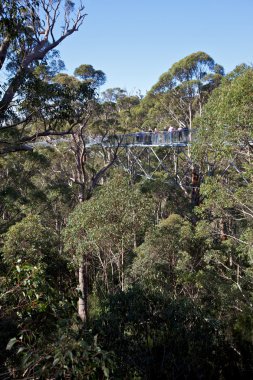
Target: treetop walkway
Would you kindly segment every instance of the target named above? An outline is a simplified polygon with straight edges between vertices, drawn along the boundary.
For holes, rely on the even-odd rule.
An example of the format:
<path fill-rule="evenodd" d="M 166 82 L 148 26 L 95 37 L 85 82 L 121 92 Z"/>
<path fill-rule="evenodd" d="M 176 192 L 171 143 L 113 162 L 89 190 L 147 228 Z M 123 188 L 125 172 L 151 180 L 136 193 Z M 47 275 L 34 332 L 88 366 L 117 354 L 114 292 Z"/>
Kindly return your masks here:
<path fill-rule="evenodd" d="M 122 134 L 106 135 L 86 136 L 84 140 L 86 148 L 99 147 L 112 148 L 117 147 L 138 147 L 142 148 L 147 147 L 187 147 L 192 140 L 193 131 L 190 132 L 187 128 L 187 130 L 177 131 L 177 130 L 172 132 L 166 131 L 149 132 L 141 131 L 133 133 Z M 48 147 L 60 143 L 71 143 L 71 138 L 61 137 L 63 138 L 52 139 L 44 141 L 38 141 L 34 143 L 31 143 L 31 146 Z"/>
<path fill-rule="evenodd" d="M 171 132 L 167 131 L 148 132 L 140 131 L 135 133 L 131 133 L 119 135 L 110 135 L 104 136 L 87 137 L 86 142 L 86 147 L 92 147 L 97 145 L 101 145 L 104 147 L 143 147 L 158 146 L 165 147 L 163 146 L 174 147 L 185 147 L 189 145 L 191 138 L 189 130 L 183 130 L 181 131 L 175 131 Z"/>
<path fill-rule="evenodd" d="M 161 131 L 138 131 L 134 133 L 108 135 L 100 136 L 85 136 L 83 140 L 84 145 L 92 154 L 96 154 L 106 162 L 106 167 L 110 167 L 115 165 L 121 167 L 133 177 L 140 176 L 144 177 L 150 180 L 155 179 L 158 172 L 162 171 L 168 174 L 168 178 L 174 178 L 174 183 L 178 185 L 186 193 L 188 189 L 192 190 L 191 180 L 193 163 L 187 148 L 191 145 L 195 130 L 190 130 L 186 128 L 181 131 L 169 131 L 165 130 Z M 50 141 L 44 141 L 33 143 L 37 146 L 46 147 L 60 143 L 70 143 L 74 141 L 79 145 L 80 140 L 62 138 Z M 166 148 L 161 150 L 156 149 L 157 147 Z"/>

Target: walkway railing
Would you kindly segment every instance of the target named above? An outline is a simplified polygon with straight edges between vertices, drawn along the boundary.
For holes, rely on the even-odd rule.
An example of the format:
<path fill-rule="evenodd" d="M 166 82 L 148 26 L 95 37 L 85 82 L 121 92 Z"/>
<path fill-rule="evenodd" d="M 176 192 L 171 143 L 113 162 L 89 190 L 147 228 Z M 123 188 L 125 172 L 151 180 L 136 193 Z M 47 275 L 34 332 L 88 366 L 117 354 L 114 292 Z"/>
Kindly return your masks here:
<path fill-rule="evenodd" d="M 140 132 L 126 134 L 122 135 L 111 135 L 104 137 L 100 136 L 92 137 L 87 137 L 87 146 L 100 145 L 107 147 L 122 146 L 151 146 L 149 145 L 158 146 L 187 146 L 191 139 L 190 138 L 189 130 L 183 130 L 181 131 L 175 131 L 171 132 L 167 131 L 151 132 L 138 131 Z"/>

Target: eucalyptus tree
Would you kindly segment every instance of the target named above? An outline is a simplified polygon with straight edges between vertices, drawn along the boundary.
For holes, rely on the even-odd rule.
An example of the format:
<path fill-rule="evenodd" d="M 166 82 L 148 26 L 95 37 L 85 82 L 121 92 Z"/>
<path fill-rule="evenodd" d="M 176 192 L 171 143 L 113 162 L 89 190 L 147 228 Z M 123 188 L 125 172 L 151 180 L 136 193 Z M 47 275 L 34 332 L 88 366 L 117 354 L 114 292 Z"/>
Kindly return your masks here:
<path fill-rule="evenodd" d="M 110 155 L 107 150 L 103 150 L 104 155 L 102 160 L 97 157 L 92 151 L 87 149 L 87 139 L 99 135 L 104 139 L 111 133 L 115 133 L 115 129 L 118 125 L 118 119 L 114 104 L 110 103 L 100 103 L 98 96 L 98 90 L 106 78 L 105 74 L 100 70 L 95 70 L 92 65 L 80 65 L 74 72 L 75 76 L 60 73 L 54 77 L 54 83 L 56 83 L 66 96 L 66 106 L 63 102 L 60 107 L 66 116 L 61 122 L 69 126 L 67 132 L 71 137 L 68 141 L 70 147 L 68 156 L 71 164 L 71 153 L 75 161 L 75 165 L 70 165 L 71 169 L 70 179 L 79 189 L 79 193 L 78 197 L 80 202 L 89 198 L 92 194 L 92 192 L 106 172 L 113 164 L 117 157 L 118 146 L 110 150 Z M 49 140 L 54 144 L 54 139 Z"/>
<path fill-rule="evenodd" d="M 102 103 L 113 106 L 113 107 L 117 113 L 118 124 L 117 128 L 117 132 L 122 134 L 133 131 L 136 129 L 140 129 L 142 123 L 139 114 L 139 109 L 143 96 L 138 92 L 135 94 L 127 94 L 126 90 L 119 88 L 110 88 L 101 93 L 101 99 Z"/>
<path fill-rule="evenodd" d="M 102 101 L 107 102 L 111 102 L 115 103 L 120 99 L 121 99 L 128 95 L 127 94 L 126 90 L 125 90 L 118 87 L 114 88 L 109 88 L 104 91 L 101 93 L 101 97 Z"/>
<path fill-rule="evenodd" d="M 75 210 L 70 214 L 65 232 L 65 248 L 68 253 L 69 259 L 79 270 L 81 277 L 79 284 L 81 295 L 79 299 L 79 316 L 83 321 L 87 321 L 89 315 L 88 300 L 94 282 L 102 295 L 103 292 L 112 293 L 117 290 L 125 290 L 125 274 L 131 260 L 131 252 L 141 240 L 147 227 L 152 221 L 152 201 L 146 197 L 136 188 L 129 184 L 129 179 L 116 175 L 113 179 L 106 183 L 100 190 L 95 193 L 91 199 L 77 206 Z"/>
<path fill-rule="evenodd" d="M 196 120 L 198 131 L 194 151 L 194 156 L 199 163 L 202 171 L 206 177 L 205 183 L 202 187 L 202 193 L 205 197 L 202 208 L 211 207 L 216 215 L 226 214 L 236 220 L 240 217 L 246 221 L 252 221 L 251 194 L 252 168 L 252 146 L 253 134 L 252 129 L 253 121 L 252 106 L 253 70 L 244 66 L 240 66 L 222 80 L 222 85 L 216 90 L 213 93 L 205 107 L 202 117 Z M 236 214 L 232 215 L 236 209 Z"/>
<path fill-rule="evenodd" d="M 92 88 L 97 88 L 103 85 L 106 81 L 106 76 L 104 72 L 100 70 L 95 70 L 93 66 L 91 65 L 86 64 L 82 64 L 82 65 L 75 69 L 74 74 L 76 77 L 80 77 L 84 82 L 89 84 Z"/>
<path fill-rule="evenodd" d="M 201 114 L 203 106 L 212 92 L 219 84 L 224 72 L 223 68 L 219 65 L 207 54 L 201 51 L 189 55 L 172 65 L 168 71 L 161 75 L 157 83 L 150 90 L 142 101 L 138 111 L 143 127 L 163 129 L 167 130 L 169 126 L 185 128 L 189 133 L 189 140 L 192 140 L 192 125 L 194 117 Z M 181 158 L 179 170 L 183 173 L 187 174 L 186 184 L 179 182 L 180 186 L 185 193 L 190 198 L 193 205 L 199 204 L 199 194 L 198 190 L 199 186 L 200 178 L 198 171 L 191 158 L 191 149 L 188 145 L 187 159 L 181 154 Z M 184 161 L 186 164 L 181 165 Z"/>
<path fill-rule="evenodd" d="M 193 117 L 197 114 L 201 114 L 203 105 L 214 88 L 218 86 L 221 78 L 224 74 L 223 68 L 219 65 L 207 54 L 201 51 L 189 55 L 174 64 L 168 71 L 161 75 L 157 83 L 151 89 L 147 95 L 153 102 L 153 108 L 157 108 L 161 114 L 163 112 L 164 123 L 170 123 L 177 126 L 187 127 L 191 129 Z M 150 109 L 154 112 L 152 108 Z"/>
<path fill-rule="evenodd" d="M 105 135 L 108 133 L 108 128 L 112 126 L 100 116 L 105 114 L 105 108 L 100 112 L 102 105 L 98 102 L 97 91 L 98 87 L 105 78 L 105 74 L 100 70 L 96 70 L 90 65 L 82 65 L 75 70 L 75 76 L 66 75 L 61 73 L 55 76 L 52 80 L 53 84 L 63 96 L 56 100 L 60 102 L 51 103 L 56 107 L 56 113 L 58 116 L 55 120 L 59 125 L 60 131 L 57 135 L 65 135 L 64 128 L 68 127 L 67 132 L 71 137 L 59 148 L 60 152 L 65 152 L 65 157 L 68 161 L 68 168 L 64 167 L 65 184 L 66 186 L 66 176 L 68 177 L 67 181 L 70 185 L 74 185 L 73 193 L 76 197 L 75 202 L 83 202 L 90 198 L 95 188 L 99 185 L 100 181 L 105 175 L 107 171 L 113 164 L 117 156 L 117 148 L 116 146 L 111 156 L 106 160 L 98 159 L 91 150 L 87 149 L 86 140 L 88 135 L 97 131 L 96 120 Z M 79 280 L 80 288 L 82 288 L 86 277 L 86 265 L 85 261 L 80 261 L 79 272 L 78 276 Z M 56 132 L 49 135 L 45 133 L 39 136 L 47 136 L 46 144 L 54 144 Z M 46 121 L 47 126 L 51 117 L 52 113 Z M 82 297 L 80 297 L 79 304 L 82 304 Z M 58 157 L 62 154 L 57 153 Z M 61 119 L 58 115 L 62 115 Z"/>
<path fill-rule="evenodd" d="M 252 305 L 251 300 L 253 287 L 252 276 L 252 237 L 253 215 L 252 204 L 253 200 L 252 187 L 252 165 L 253 115 L 252 111 L 253 97 L 253 69 L 245 65 L 241 65 L 223 79 L 220 87 L 213 92 L 204 108 L 201 118 L 195 120 L 198 127 L 197 137 L 193 150 L 193 157 L 198 163 L 204 176 L 204 181 L 200 189 L 202 200 L 201 204 L 198 208 L 198 213 L 202 220 L 205 229 L 209 229 L 213 240 L 219 242 L 220 246 L 206 255 L 205 259 L 210 270 L 209 275 L 214 277 L 214 284 L 223 283 L 222 288 L 227 287 L 223 294 L 226 304 L 222 312 L 233 327 L 238 325 L 238 333 L 244 342 L 246 328 L 245 321 L 252 312 Z M 214 293 L 214 298 L 218 299 L 218 294 Z"/>
<path fill-rule="evenodd" d="M 183 273 L 192 271 L 192 264 L 190 255 L 193 238 L 193 231 L 190 222 L 185 220 L 180 216 L 176 214 L 171 214 L 168 218 L 161 220 L 157 226 L 149 230 L 145 237 L 143 244 L 138 247 L 136 256 L 131 270 L 132 282 L 137 282 L 148 289 L 152 288 L 152 291 L 156 291 L 163 294 L 169 294 L 173 297 L 177 297 L 180 293 L 189 296 L 187 285 L 184 285 L 182 280 L 188 277 Z"/>
<path fill-rule="evenodd" d="M 94 98 L 94 89 L 71 76 L 60 74 L 53 77 L 49 82 L 45 78 L 45 72 L 37 67 L 34 75 L 43 76 L 43 80 L 37 78 L 34 82 L 36 87 L 30 89 L 22 106 L 28 112 L 34 113 L 34 120 L 27 123 L 27 127 L 19 130 L 5 132 L 6 142 L 2 151 L 7 152 L 21 148 L 34 150 L 22 156 L 17 153 L 17 161 L 13 159 L 13 154 L 4 155 L 0 161 L 1 173 L 0 199 L 3 200 L 0 207 L 1 215 L 1 226 L 4 230 L 30 212 L 34 212 L 36 207 L 48 210 L 52 206 L 55 210 L 55 205 L 52 204 L 54 199 L 52 187 L 55 187 L 55 193 L 64 188 L 65 193 L 69 195 L 70 185 L 69 187 L 70 178 L 76 178 L 70 171 L 70 167 L 56 162 L 64 151 L 56 149 L 54 155 L 39 149 L 45 146 L 49 148 L 53 145 L 53 136 L 78 133 L 82 129 L 90 115 L 91 104 Z M 26 146 L 27 141 L 34 141 L 41 138 L 41 145 Z M 70 202 L 66 201 L 67 209 L 73 200 L 73 196 L 76 192 L 71 189 L 72 193 L 69 197 Z M 55 181 L 57 171 L 59 174 L 59 166 L 61 166 L 61 179 L 59 175 Z M 60 192 L 59 196 L 62 200 L 65 196 Z M 51 176 L 47 173 L 51 170 Z M 69 158 L 70 162 L 73 155 Z"/>
<path fill-rule="evenodd" d="M 78 30 L 85 17 L 84 8 L 81 3 L 75 12 L 75 2 L 58 0 L 54 2 L 50 0 L 22 0 L 18 1 L 8 0 L 0 3 L 1 16 L 0 21 L 0 68 L 2 73 L 8 74 L 1 87 L 0 112 L 1 123 L 0 127 L 2 152 L 22 150 L 28 150 L 27 141 L 33 141 L 40 134 L 51 134 L 55 130 L 51 127 L 36 125 L 38 114 L 25 106 L 35 97 L 41 95 L 42 88 L 45 92 L 45 77 L 52 76 L 52 66 L 62 68 L 62 64 L 58 59 L 54 49 L 68 37 Z M 46 88 L 46 92 L 50 92 L 52 85 Z M 58 35 L 59 25 L 62 31 Z M 49 104 L 52 99 L 48 99 Z"/>

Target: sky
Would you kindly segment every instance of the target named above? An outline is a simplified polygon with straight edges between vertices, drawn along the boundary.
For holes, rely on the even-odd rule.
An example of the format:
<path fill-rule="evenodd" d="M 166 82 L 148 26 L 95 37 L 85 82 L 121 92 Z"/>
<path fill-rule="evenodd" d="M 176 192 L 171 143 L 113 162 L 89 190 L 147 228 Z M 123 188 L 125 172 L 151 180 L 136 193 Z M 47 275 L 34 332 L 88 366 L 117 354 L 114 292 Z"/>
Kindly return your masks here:
<path fill-rule="evenodd" d="M 140 92 L 144 95 L 173 64 L 190 54 L 199 51 L 203 51 L 210 55 L 216 63 L 221 64 L 227 73 L 234 69 L 239 63 L 253 64 L 253 0 L 83 0 L 87 15 L 79 31 L 66 39 L 59 47 L 61 57 L 65 63 L 68 74 L 73 74 L 74 69 L 82 64 L 90 64 L 97 70 L 101 70 L 107 75 L 107 83 L 100 89 L 103 91 L 108 88 L 120 87 L 132 95 Z"/>

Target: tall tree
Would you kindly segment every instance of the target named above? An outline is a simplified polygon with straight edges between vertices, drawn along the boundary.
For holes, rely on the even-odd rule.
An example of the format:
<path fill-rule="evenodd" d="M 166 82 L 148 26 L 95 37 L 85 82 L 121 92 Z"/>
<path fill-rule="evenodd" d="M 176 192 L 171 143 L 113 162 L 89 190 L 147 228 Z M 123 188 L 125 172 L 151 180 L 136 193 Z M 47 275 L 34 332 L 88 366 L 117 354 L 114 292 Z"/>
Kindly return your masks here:
<path fill-rule="evenodd" d="M 252 104 L 253 69 L 241 66 L 227 76 L 223 81 L 221 86 L 213 93 L 205 107 L 202 117 L 196 120 L 196 124 L 198 127 L 194 152 L 195 159 L 199 162 L 202 171 L 206 178 L 205 183 L 202 187 L 202 192 L 205 197 L 203 204 L 203 208 L 213 205 L 212 209 L 218 214 L 223 213 L 228 215 L 235 212 L 235 208 L 242 217 L 248 219 L 252 216 L 251 203 L 252 157 L 252 141 L 253 137 L 252 128 L 253 123 Z M 235 214 L 233 219 L 237 219 L 239 214 Z"/>
<path fill-rule="evenodd" d="M 219 65 L 207 54 L 201 51 L 192 54 L 182 59 L 173 65 L 168 71 L 161 75 L 157 83 L 150 90 L 147 97 L 153 99 L 154 107 L 158 108 L 160 113 L 163 112 L 166 116 L 165 121 L 172 123 L 173 125 L 187 127 L 191 129 L 193 117 L 198 113 L 201 114 L 203 105 L 214 88 L 218 86 L 221 78 L 224 74 L 223 68 Z"/>
<path fill-rule="evenodd" d="M 85 17 L 83 4 L 81 4 L 75 13 L 74 3 L 68 0 L 64 2 L 61 0 L 54 1 L 48 0 L 22 0 L 18 1 L 8 0 L 0 3 L 0 69 L 8 71 L 8 78 L 2 86 L 0 105 L 0 124 L 1 143 L 8 147 L 8 143 L 13 143 L 13 141 L 8 142 L 7 133 L 16 135 L 16 140 L 19 141 L 19 133 L 33 120 L 33 111 L 27 110 L 24 104 L 33 91 L 37 88 L 39 79 L 42 76 L 35 72 L 39 65 L 48 69 L 48 63 L 47 59 L 54 54 L 54 49 L 69 36 L 78 30 Z M 62 33 L 57 36 L 58 21 L 61 11 L 63 18 Z M 20 147 L 16 146 L 16 150 L 21 150 L 22 143 Z M 23 149 L 27 148 L 23 140 Z"/>
<path fill-rule="evenodd" d="M 221 245 L 217 251 L 210 252 L 206 259 L 212 267 L 212 271 L 217 274 L 216 281 L 224 281 L 231 286 L 237 294 L 233 296 L 239 306 L 237 318 L 242 318 L 242 314 L 252 309 L 251 299 L 252 279 L 250 275 L 252 262 L 252 239 L 253 213 L 252 204 L 253 200 L 252 187 L 252 161 L 253 157 L 252 144 L 253 135 L 252 131 L 253 121 L 252 105 L 253 101 L 253 72 L 252 68 L 241 65 L 223 79 L 221 86 L 213 92 L 203 111 L 202 117 L 196 120 L 197 130 L 196 140 L 193 150 L 194 159 L 198 162 L 205 179 L 200 189 L 200 193 L 203 200 L 198 210 L 199 215 L 214 237 Z M 235 306 L 232 298 L 228 304 L 231 309 Z"/>
<path fill-rule="evenodd" d="M 85 83 L 89 83 L 91 87 L 97 88 L 103 85 L 106 81 L 106 77 L 102 70 L 95 70 L 93 66 L 92 65 L 84 64 L 76 68 L 74 72 L 74 75 L 82 79 Z"/>
<path fill-rule="evenodd" d="M 92 286 L 92 277 L 97 279 L 97 287 L 100 288 L 100 293 L 107 292 L 114 292 L 120 289 L 125 290 L 125 273 L 130 261 L 130 256 L 131 252 L 141 239 L 147 226 L 152 220 L 148 220 L 152 210 L 150 200 L 141 194 L 139 190 L 131 186 L 128 182 L 128 178 L 123 178 L 118 175 L 106 184 L 94 197 L 78 206 L 70 216 L 68 222 L 65 232 L 65 247 L 69 254 L 69 258 L 82 272 L 82 281 L 80 281 L 80 291 L 82 295 L 79 300 L 79 316 L 85 323 L 89 317 L 88 300 Z"/>

